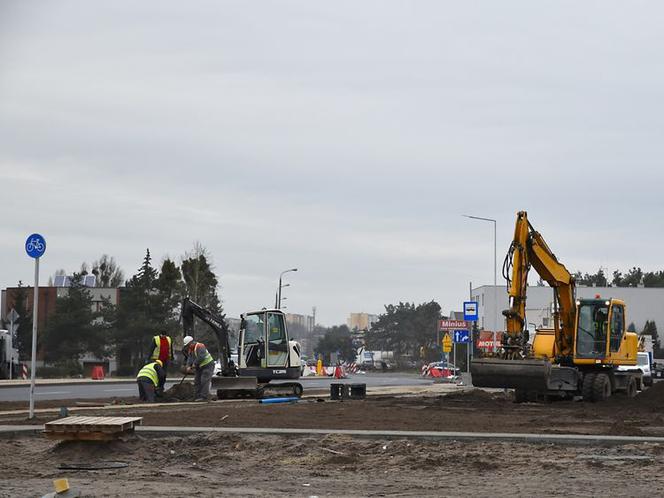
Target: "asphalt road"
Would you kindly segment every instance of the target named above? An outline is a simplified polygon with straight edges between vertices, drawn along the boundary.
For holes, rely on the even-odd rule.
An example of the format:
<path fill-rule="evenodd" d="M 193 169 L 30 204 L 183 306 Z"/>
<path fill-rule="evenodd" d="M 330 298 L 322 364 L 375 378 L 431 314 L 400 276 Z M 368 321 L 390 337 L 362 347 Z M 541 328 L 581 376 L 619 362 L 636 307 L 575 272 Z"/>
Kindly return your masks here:
<path fill-rule="evenodd" d="M 36 404 L 41 400 L 68 399 L 92 399 L 137 396 L 137 388 L 134 382 L 124 382 L 112 383 L 108 381 L 97 384 L 92 383 L 80 384 L 53 384 L 36 386 L 35 391 Z M 415 374 L 381 374 L 351 375 L 342 382 L 361 382 L 373 387 L 382 386 L 430 385 L 433 380 L 422 378 Z M 21 386 L 19 387 L 0 387 L 0 404 L 4 401 L 29 401 L 29 386 Z M 307 389 L 326 389 L 331 382 L 340 382 L 332 378 L 300 378 L 306 395 Z M 172 386 L 174 382 L 166 382 L 166 389 Z"/>

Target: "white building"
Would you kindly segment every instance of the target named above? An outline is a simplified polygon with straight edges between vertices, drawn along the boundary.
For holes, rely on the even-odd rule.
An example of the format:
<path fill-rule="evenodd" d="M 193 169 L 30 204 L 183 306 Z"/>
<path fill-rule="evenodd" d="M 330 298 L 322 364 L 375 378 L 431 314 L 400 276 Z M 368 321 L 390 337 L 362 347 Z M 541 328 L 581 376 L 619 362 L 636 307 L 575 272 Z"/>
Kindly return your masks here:
<path fill-rule="evenodd" d="M 617 298 L 626 302 L 626 324 L 634 323 L 637 331 L 642 331 L 646 321 L 655 321 L 660 327 L 664 327 L 664 288 L 624 287 L 591 287 L 577 286 L 576 291 L 577 298 L 593 298 L 598 294 L 603 298 Z M 507 288 L 503 286 L 483 286 L 472 289 L 472 298 L 478 302 L 478 325 L 481 329 L 501 331 L 505 329 L 505 319 L 501 312 L 509 308 Z M 529 327 L 552 327 L 553 297 L 553 289 L 548 286 L 529 286 L 527 294 L 526 314 Z"/>

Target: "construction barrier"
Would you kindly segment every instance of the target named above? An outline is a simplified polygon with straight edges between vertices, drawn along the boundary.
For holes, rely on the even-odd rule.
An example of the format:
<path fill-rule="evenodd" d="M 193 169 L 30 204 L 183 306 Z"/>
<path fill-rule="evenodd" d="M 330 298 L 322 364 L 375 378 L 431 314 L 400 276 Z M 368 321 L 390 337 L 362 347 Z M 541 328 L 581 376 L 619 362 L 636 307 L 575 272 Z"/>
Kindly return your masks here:
<path fill-rule="evenodd" d="M 92 374 L 91 376 L 92 380 L 104 380 L 105 376 L 104 367 L 102 366 L 94 366 L 92 369 Z"/>
<path fill-rule="evenodd" d="M 28 367 L 26 363 L 21 363 L 20 366 L 20 371 L 19 375 L 21 379 L 26 380 L 29 378 L 29 374 Z"/>

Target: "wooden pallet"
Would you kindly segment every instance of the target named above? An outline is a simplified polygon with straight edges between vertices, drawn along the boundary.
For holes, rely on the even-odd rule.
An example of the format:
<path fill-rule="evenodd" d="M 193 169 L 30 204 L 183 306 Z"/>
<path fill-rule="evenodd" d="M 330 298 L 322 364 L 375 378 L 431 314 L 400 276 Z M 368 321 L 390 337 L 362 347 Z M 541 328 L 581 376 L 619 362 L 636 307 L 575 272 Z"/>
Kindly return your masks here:
<path fill-rule="evenodd" d="M 142 424 L 142 417 L 93 417 L 73 416 L 52 421 L 45 424 L 44 429 L 44 435 L 50 439 L 63 440 L 112 440 L 133 431 L 135 426 Z"/>

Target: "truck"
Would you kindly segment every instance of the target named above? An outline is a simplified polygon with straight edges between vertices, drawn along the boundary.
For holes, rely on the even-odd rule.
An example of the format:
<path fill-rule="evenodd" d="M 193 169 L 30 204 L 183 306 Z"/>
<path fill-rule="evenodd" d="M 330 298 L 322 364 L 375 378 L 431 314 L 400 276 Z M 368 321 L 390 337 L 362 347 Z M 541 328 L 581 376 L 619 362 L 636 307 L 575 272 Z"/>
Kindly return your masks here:
<path fill-rule="evenodd" d="M 19 357 L 18 350 L 13 345 L 12 336 L 9 331 L 4 329 L 0 331 L 0 379 L 15 379 L 19 371 Z"/>
<path fill-rule="evenodd" d="M 634 397 L 644 374 L 637 366 L 638 335 L 626 329 L 626 303 L 618 299 L 596 295 L 594 299 L 580 299 L 576 297 L 576 284 L 573 276 L 553 253 L 540 233 L 533 228 L 524 210 L 517 214 L 514 236 L 503 265 L 503 275 L 506 279 L 510 307 L 503 312 L 506 327 L 498 357 L 474 360 L 471 365 L 472 383 L 477 387 L 514 388 L 516 402 L 531 401 L 554 397 L 568 398 L 581 397 L 585 401 L 603 401 L 615 393 L 624 393 L 628 397 Z M 526 310 L 528 275 L 532 267 L 553 290 L 553 328 L 537 329 L 531 344 L 527 327 Z"/>

